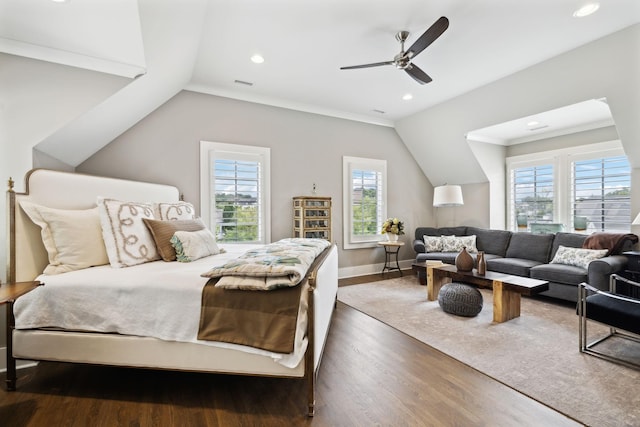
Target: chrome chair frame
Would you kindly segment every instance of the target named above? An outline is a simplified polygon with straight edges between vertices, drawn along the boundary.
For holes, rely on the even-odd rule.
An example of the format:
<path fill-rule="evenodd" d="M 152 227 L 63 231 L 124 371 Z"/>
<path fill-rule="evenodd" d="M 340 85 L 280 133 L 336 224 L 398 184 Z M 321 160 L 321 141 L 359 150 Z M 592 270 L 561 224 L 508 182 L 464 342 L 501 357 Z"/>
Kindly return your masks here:
<path fill-rule="evenodd" d="M 596 288 L 586 283 L 579 284 L 578 306 L 579 326 L 579 344 L 580 352 L 585 353 L 616 363 L 635 369 L 640 369 L 640 364 L 616 357 L 598 350 L 594 347 L 613 336 L 640 343 L 640 335 L 625 330 L 619 327 L 617 328 L 599 321 L 588 318 L 587 307 L 587 296 L 595 294 L 599 294 L 622 301 L 626 301 L 640 305 L 640 299 L 631 298 L 622 295 L 616 294 L 616 282 L 620 281 L 635 287 L 640 287 L 640 283 L 632 281 L 616 274 L 610 276 L 610 287 L 609 291 L 604 291 Z M 609 327 L 609 333 L 588 343 L 587 327 L 587 320 L 602 324 Z M 640 353 L 640 346 L 638 349 Z"/>

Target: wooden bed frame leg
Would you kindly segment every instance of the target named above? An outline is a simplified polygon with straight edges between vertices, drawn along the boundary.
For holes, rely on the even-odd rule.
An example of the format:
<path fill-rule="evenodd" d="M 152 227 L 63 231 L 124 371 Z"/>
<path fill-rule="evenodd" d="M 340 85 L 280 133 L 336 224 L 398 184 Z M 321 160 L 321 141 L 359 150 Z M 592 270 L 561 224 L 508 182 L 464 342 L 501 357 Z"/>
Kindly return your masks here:
<path fill-rule="evenodd" d="M 13 303 L 11 300 L 6 306 L 6 357 L 6 387 L 7 391 L 15 391 L 17 379 L 16 366 L 16 360 L 13 356 L 12 333 L 14 329 L 15 321 L 13 314 Z"/>
<path fill-rule="evenodd" d="M 314 294 L 314 286 L 309 286 L 308 303 L 308 308 L 307 317 L 308 315 L 307 330 L 308 344 L 305 356 L 305 374 L 308 390 L 308 417 L 313 417 L 315 412 L 315 398 L 316 378 L 315 355 L 316 336 L 314 331 L 315 325 Z"/>

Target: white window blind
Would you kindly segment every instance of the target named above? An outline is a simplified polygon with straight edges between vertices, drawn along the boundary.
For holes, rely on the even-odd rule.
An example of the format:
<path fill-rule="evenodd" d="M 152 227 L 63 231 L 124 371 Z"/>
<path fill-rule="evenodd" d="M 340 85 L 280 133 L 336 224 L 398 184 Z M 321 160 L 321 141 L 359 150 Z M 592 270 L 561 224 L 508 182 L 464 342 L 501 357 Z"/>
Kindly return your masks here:
<path fill-rule="evenodd" d="M 522 229 L 523 220 L 525 228 L 527 223 L 553 222 L 554 214 L 554 168 L 552 164 L 542 164 L 512 169 L 511 183 L 513 204 L 511 212 L 513 213 L 513 223 L 517 223 Z"/>
<path fill-rule="evenodd" d="M 379 171 L 371 170 L 353 169 L 351 174 L 352 184 L 352 232 L 353 236 L 369 236 L 377 234 L 382 225 L 382 199 L 381 195 L 383 186 L 382 175 Z"/>
<path fill-rule="evenodd" d="M 626 232 L 630 231 L 631 211 L 630 190 L 631 182 L 631 169 L 626 156 L 609 157 L 592 159 L 573 162 L 572 169 L 573 174 L 572 185 L 573 202 L 572 207 L 574 218 L 574 223 L 583 223 L 587 231 Z"/>
<path fill-rule="evenodd" d="M 229 158 L 216 158 L 213 162 L 213 181 L 216 216 L 215 234 L 220 242 L 256 242 L 260 240 L 261 218 L 261 166 L 259 160 L 241 160 Z"/>

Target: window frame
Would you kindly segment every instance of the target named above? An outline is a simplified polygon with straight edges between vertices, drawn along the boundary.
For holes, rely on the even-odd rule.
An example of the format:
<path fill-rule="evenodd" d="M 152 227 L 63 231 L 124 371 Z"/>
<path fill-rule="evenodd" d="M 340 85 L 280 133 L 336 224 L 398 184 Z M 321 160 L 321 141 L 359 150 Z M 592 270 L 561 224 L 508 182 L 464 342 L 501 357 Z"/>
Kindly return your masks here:
<path fill-rule="evenodd" d="M 554 168 L 554 210 L 553 223 L 563 223 L 566 232 L 573 232 L 573 191 L 572 186 L 573 162 L 577 161 L 618 156 L 626 156 L 620 140 L 603 142 L 529 154 L 507 157 L 506 162 L 507 175 L 506 190 L 507 230 L 518 231 L 514 213 L 513 189 L 511 176 L 514 169 L 552 163 Z"/>
<path fill-rule="evenodd" d="M 574 170 L 573 165 L 577 162 L 606 158 L 621 157 L 627 157 L 627 161 L 628 163 L 628 158 L 622 149 L 610 149 L 601 151 L 601 155 L 595 156 L 589 154 L 579 153 L 569 155 L 568 158 L 570 177 L 568 182 L 569 186 L 568 190 L 570 195 L 569 200 L 569 215 L 571 230 L 575 230 L 574 223 L 574 206 L 576 198 L 573 186 L 574 176 Z M 606 228 L 607 232 L 614 232 L 621 233 L 630 232 L 631 228 L 632 214 L 631 203 L 630 206 L 629 228 L 627 230 Z M 629 188 L 631 191 L 632 181 L 631 171 L 632 167 L 629 163 L 630 174 L 629 172 Z M 606 230 L 599 229 L 593 229 L 592 232 L 602 232 Z M 629 195 L 629 202 L 631 202 L 631 198 Z"/>
<path fill-rule="evenodd" d="M 270 179 L 270 148 L 265 147 L 204 141 L 200 141 L 200 210 L 202 219 L 210 230 L 215 230 L 216 222 L 214 205 L 216 201 L 211 192 L 214 185 L 213 164 L 218 153 L 220 158 L 229 159 L 234 157 L 238 160 L 246 160 L 252 157 L 261 162 L 260 175 L 259 180 L 260 184 L 259 237 L 257 241 L 250 243 L 268 244 L 271 240 L 271 217 L 270 190 L 271 186 Z M 225 244 L 238 244 L 250 242 L 225 242 Z"/>
<path fill-rule="evenodd" d="M 383 160 L 357 157 L 347 156 L 343 156 L 343 249 L 355 249 L 376 247 L 381 237 L 380 229 L 387 215 L 387 161 Z M 353 202 L 352 179 L 352 173 L 354 169 L 367 170 L 374 171 L 381 174 L 381 189 L 379 190 L 380 198 L 379 202 L 380 210 L 377 220 L 377 234 L 356 237 L 352 232 L 353 228 Z"/>

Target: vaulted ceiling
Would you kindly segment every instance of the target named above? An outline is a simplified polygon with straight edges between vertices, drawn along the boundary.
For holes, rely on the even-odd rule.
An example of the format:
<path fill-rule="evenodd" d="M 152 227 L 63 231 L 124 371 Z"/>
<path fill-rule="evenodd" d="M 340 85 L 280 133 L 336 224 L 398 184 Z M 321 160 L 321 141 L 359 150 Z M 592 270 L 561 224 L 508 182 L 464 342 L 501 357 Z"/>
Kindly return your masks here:
<path fill-rule="evenodd" d="M 181 90 L 187 89 L 233 98 L 389 126 L 426 109 L 626 27 L 640 21 L 640 2 L 636 0 L 601 1 L 598 12 L 580 19 L 572 14 L 585 0 L 500 0 L 484 1 L 450 0 L 328 0 L 320 2 L 293 0 L 74 0 L 59 3 L 49 0 L 0 0 L 0 51 L 121 76 L 132 80 L 94 107 L 65 123 L 41 141 L 30 141 L 41 150 L 72 166 L 80 163 Z M 410 32 L 407 48 L 442 15 L 449 19 L 449 28 L 412 61 L 434 79 L 423 86 L 393 65 L 353 70 L 339 70 L 343 66 L 392 60 L 401 48 L 394 35 L 402 29 Z M 250 60 L 256 53 L 265 59 L 260 65 Z"/>

